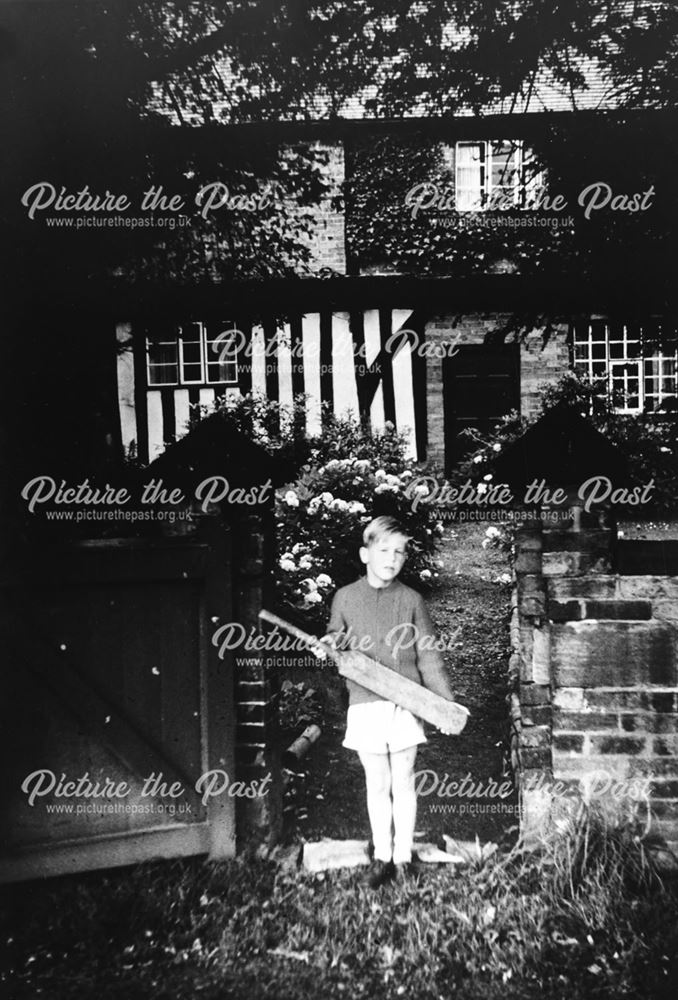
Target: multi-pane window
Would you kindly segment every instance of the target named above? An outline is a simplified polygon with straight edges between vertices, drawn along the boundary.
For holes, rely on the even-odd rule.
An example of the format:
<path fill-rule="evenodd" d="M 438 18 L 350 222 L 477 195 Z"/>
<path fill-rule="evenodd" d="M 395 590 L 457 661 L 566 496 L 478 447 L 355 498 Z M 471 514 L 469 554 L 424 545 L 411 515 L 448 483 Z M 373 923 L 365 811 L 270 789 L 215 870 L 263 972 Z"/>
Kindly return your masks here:
<path fill-rule="evenodd" d="M 657 324 L 640 325 L 610 324 L 601 320 L 575 324 L 573 328 L 573 362 L 575 372 L 592 381 L 597 382 L 609 395 L 616 410 L 623 413 L 655 412 L 665 409 L 675 409 L 678 402 L 678 346 L 673 331 L 665 331 Z"/>
<path fill-rule="evenodd" d="M 544 176 L 537 166 L 533 152 L 520 140 L 485 140 L 475 142 L 461 141 L 446 150 L 447 163 L 454 169 L 455 185 L 455 208 L 459 212 L 525 208 L 537 203 L 540 194 L 544 188 Z"/>
<path fill-rule="evenodd" d="M 228 322 L 206 324 L 197 321 L 176 328 L 173 336 L 161 339 L 147 338 L 147 364 L 148 382 L 149 386 L 174 385 L 200 385 L 237 383 L 238 376 L 237 357 L 237 338 L 228 336 L 228 331 L 233 329 L 233 325 Z"/>

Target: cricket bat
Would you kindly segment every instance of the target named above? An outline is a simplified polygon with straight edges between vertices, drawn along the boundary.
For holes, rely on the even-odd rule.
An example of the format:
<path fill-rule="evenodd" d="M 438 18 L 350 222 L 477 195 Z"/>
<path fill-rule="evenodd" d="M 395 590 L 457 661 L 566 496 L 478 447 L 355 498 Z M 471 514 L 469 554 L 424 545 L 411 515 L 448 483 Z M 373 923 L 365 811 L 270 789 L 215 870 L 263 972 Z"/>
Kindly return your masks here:
<path fill-rule="evenodd" d="M 341 675 L 367 688 L 386 700 L 392 701 L 438 728 L 457 735 L 464 729 L 470 713 L 464 706 L 442 697 L 401 675 L 357 650 L 341 651 L 334 648 L 266 610 L 261 610 L 259 616 L 262 620 L 285 631 L 303 643 L 321 658 L 330 658 L 335 662 Z"/>

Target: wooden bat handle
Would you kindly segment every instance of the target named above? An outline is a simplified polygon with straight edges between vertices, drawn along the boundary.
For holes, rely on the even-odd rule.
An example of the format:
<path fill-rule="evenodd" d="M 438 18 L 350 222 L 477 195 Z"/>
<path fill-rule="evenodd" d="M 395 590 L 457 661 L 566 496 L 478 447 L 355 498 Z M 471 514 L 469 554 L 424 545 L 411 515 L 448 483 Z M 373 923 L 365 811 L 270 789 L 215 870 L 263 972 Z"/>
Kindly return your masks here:
<path fill-rule="evenodd" d="M 272 613 L 262 609 L 259 613 L 259 618 L 282 629 L 301 641 L 312 650 L 320 652 L 323 657 L 329 656 L 335 659 L 334 655 L 335 651 L 329 646 L 321 642 L 317 637 L 307 633 L 281 618 Z"/>

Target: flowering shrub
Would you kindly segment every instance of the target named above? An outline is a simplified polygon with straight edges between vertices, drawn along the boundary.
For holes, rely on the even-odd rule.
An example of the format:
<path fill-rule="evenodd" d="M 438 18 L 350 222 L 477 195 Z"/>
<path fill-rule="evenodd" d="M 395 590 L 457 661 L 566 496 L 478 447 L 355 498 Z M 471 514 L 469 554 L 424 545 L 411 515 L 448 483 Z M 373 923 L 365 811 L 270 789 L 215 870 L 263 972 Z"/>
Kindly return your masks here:
<path fill-rule="evenodd" d="M 425 504 L 413 512 L 411 499 L 403 494 L 417 470 L 414 462 L 404 457 L 404 440 L 389 426 L 384 433 L 370 438 L 354 427 L 347 437 L 349 453 L 319 463 L 316 451 L 295 482 L 278 491 L 276 507 L 278 535 L 277 591 L 279 600 L 302 611 L 310 624 L 323 626 L 327 623 L 332 596 L 337 588 L 351 582 L 364 572 L 358 553 L 364 527 L 373 517 L 384 514 L 396 517 L 412 536 L 407 561 L 400 578 L 416 587 L 434 583 L 440 567 L 433 557 L 442 527 Z M 361 458 L 349 451 L 360 442 Z M 333 442 L 337 452 L 341 449 L 338 435 Z M 375 459 L 386 459 L 384 466 L 376 464 Z"/>

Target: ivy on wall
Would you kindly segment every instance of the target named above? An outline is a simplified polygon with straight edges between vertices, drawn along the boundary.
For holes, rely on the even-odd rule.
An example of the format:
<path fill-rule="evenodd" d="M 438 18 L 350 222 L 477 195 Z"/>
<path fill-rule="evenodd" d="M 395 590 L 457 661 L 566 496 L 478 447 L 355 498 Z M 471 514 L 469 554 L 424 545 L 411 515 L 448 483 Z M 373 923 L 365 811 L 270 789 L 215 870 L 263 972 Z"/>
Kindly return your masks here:
<path fill-rule="evenodd" d="M 357 270 L 379 273 L 453 274 L 457 276 L 491 273 L 525 273 L 550 267 L 561 267 L 572 241 L 573 231 L 570 227 L 507 224 L 509 219 L 529 222 L 558 213 L 513 210 L 458 212 L 453 209 L 454 174 L 445 159 L 443 143 L 420 133 L 405 138 L 388 135 L 355 143 L 347 149 L 347 244 L 349 254 Z M 436 184 L 441 202 L 414 212 L 408 194 L 415 186 L 428 182 Z"/>

